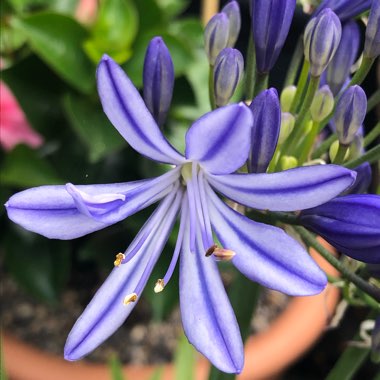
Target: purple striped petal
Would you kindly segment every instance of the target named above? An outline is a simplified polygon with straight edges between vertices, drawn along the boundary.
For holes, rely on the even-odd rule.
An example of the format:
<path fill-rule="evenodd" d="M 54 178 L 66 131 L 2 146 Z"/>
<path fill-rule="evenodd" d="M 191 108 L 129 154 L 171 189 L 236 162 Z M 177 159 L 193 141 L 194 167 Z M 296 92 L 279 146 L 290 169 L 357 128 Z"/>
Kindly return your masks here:
<path fill-rule="evenodd" d="M 292 211 L 305 209 L 317 206 L 328 201 L 338 195 L 353 183 L 356 177 L 356 173 L 342 167 L 334 165 L 315 165 L 317 166 L 300 167 L 281 172 L 268 174 L 250 174 L 208 175 L 208 181 L 215 189 L 227 197 L 237 202 L 256 209 L 266 209 L 274 211 Z"/>
<path fill-rule="evenodd" d="M 76 238 L 104 228 L 119 221 L 159 200 L 173 189 L 173 184 L 178 178 L 178 170 L 174 170 L 154 179 L 125 183 L 102 185 L 78 185 L 71 189 L 73 196 L 67 190 L 66 186 L 45 186 L 29 189 L 13 195 L 5 205 L 10 219 L 26 229 L 49 238 L 66 240 Z M 104 199 L 104 194 L 110 194 L 125 197 L 125 201 L 120 200 L 112 201 L 107 207 L 107 203 L 94 204 L 94 199 Z M 80 192 L 85 194 L 86 201 L 80 197 Z M 88 203 L 91 198 L 93 203 Z"/>
<path fill-rule="evenodd" d="M 367 28 L 366 29 L 364 51 L 364 55 L 371 58 L 375 58 L 380 55 L 380 4 L 379 0 L 372 0 L 372 4 L 368 20 Z"/>
<path fill-rule="evenodd" d="M 327 284 L 326 276 L 300 244 L 279 228 L 255 222 L 236 212 L 219 199 L 209 187 L 210 211 L 212 224 L 217 236 L 224 248 L 233 250 L 236 254 L 232 259 L 232 263 L 248 278 L 270 288 L 292 295 L 310 295 L 320 293 Z"/>
<path fill-rule="evenodd" d="M 200 352 L 210 360 L 214 366 L 225 372 L 232 373 L 240 373 L 244 363 L 244 351 L 239 329 L 235 316 L 224 288 L 215 262 L 211 257 L 206 257 L 202 248 L 202 243 L 198 240 L 198 249 L 195 253 L 190 251 L 189 232 L 189 226 L 186 226 L 180 262 L 180 303 L 183 326 L 186 335 L 189 341 Z"/>
<path fill-rule="evenodd" d="M 337 198 L 327 203 L 311 209 L 301 212 L 300 219 L 304 225 L 320 235 L 337 248 L 343 253 L 358 260 L 370 263 L 380 263 L 380 195 L 350 195 Z"/>
<path fill-rule="evenodd" d="M 352 186 L 347 189 L 344 193 L 344 195 L 353 194 L 360 194 L 366 192 L 371 183 L 372 179 L 372 172 L 370 164 L 368 162 L 364 162 L 364 163 L 353 169 L 357 174 L 356 179 Z"/>
<path fill-rule="evenodd" d="M 130 261 L 115 268 L 93 298 L 70 332 L 64 350 L 65 359 L 70 361 L 77 360 L 91 352 L 118 329 L 129 315 L 137 302 L 132 302 L 125 306 L 123 301 L 126 296 L 135 292 L 137 286 L 144 287 L 155 264 L 168 238 L 180 204 L 181 196 L 170 206 L 167 202 L 163 202 L 152 215 L 138 235 L 135 240 L 139 239 L 144 235 L 146 230 L 158 229 L 152 240 L 142 245 L 138 252 Z"/>
<path fill-rule="evenodd" d="M 273 156 L 277 143 L 279 135 L 281 123 L 281 110 L 280 103 L 276 89 L 272 88 L 271 89 L 263 91 L 253 100 L 250 106 L 253 116 L 254 121 L 251 133 L 251 150 L 248 163 L 249 172 L 258 173 L 262 173 L 266 172 L 268 166 Z"/>
<path fill-rule="evenodd" d="M 314 14 L 315 17 L 320 14 L 324 9 L 329 8 L 335 12 L 342 22 L 354 17 L 362 13 L 370 8 L 372 0 L 324 0 L 317 9 Z"/>
<path fill-rule="evenodd" d="M 233 172 L 240 168 L 247 160 L 250 147 L 250 130 L 253 122 L 251 113 L 247 106 L 242 103 L 223 107 L 206 114 L 199 119 L 191 126 L 186 135 L 186 158 L 193 161 L 199 161 L 201 165 L 206 171 L 216 174 L 225 174 Z"/>
<path fill-rule="evenodd" d="M 97 71 L 98 92 L 105 112 L 111 122 L 128 143 L 138 152 L 145 156 L 157 161 L 176 165 L 184 161 L 183 157 L 172 147 L 162 134 L 159 128 L 147 108 L 139 93 L 125 73 L 111 58 L 105 55 L 99 64 Z"/>

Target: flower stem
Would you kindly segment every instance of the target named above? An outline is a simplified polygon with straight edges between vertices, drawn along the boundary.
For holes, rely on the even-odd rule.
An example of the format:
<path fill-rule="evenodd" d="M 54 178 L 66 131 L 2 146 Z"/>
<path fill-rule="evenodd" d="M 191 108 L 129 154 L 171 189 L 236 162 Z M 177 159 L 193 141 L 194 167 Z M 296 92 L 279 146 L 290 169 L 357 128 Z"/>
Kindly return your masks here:
<path fill-rule="evenodd" d="M 216 109 L 215 99 L 214 82 L 214 67 L 215 66 L 211 65 L 209 67 L 209 97 L 210 105 L 212 110 Z"/>
<path fill-rule="evenodd" d="M 380 289 L 377 288 L 368 283 L 360 277 L 350 271 L 335 257 L 315 239 L 314 235 L 307 230 L 303 227 L 299 226 L 294 226 L 294 228 L 304 241 L 307 245 L 312 247 L 319 253 L 333 266 L 341 273 L 343 277 L 350 281 L 357 286 L 357 287 L 377 301 L 380 302 Z"/>
<path fill-rule="evenodd" d="M 344 159 L 348 149 L 348 146 L 341 144 L 339 144 L 338 150 L 336 155 L 333 160 L 333 164 L 337 164 L 338 165 L 343 163 L 344 161 Z"/>
<path fill-rule="evenodd" d="M 369 150 L 364 154 L 363 155 L 344 164 L 344 166 L 350 169 L 354 168 L 365 162 L 372 163 L 378 160 L 380 160 L 380 145 L 378 145 L 373 148 Z"/>
<path fill-rule="evenodd" d="M 368 100 L 367 105 L 367 113 L 368 113 L 376 106 L 380 104 L 380 89 L 379 89 L 373 93 Z"/>
<path fill-rule="evenodd" d="M 297 85 L 297 89 L 293 101 L 291 105 L 290 112 L 291 113 L 295 114 L 297 110 L 303 94 L 307 83 L 309 71 L 310 63 L 306 60 L 304 60 L 302 68 L 299 79 Z"/>
<path fill-rule="evenodd" d="M 247 53 L 246 67 L 245 82 L 245 100 L 252 100 L 253 96 L 254 87 L 255 63 L 255 52 L 252 33 L 250 33 L 248 44 Z"/>
<path fill-rule="evenodd" d="M 294 84 L 296 79 L 297 73 L 302 61 L 303 55 L 303 45 L 302 38 L 300 37 L 297 42 L 297 44 L 291 59 L 283 87 L 289 86 Z"/>
<path fill-rule="evenodd" d="M 356 85 L 360 85 L 366 77 L 372 66 L 375 60 L 375 58 L 371 58 L 367 57 L 364 56 L 361 64 L 359 68 L 354 75 L 349 84 L 349 86 Z"/>
<path fill-rule="evenodd" d="M 315 121 L 313 121 L 312 128 L 308 135 L 307 135 L 305 140 L 303 144 L 303 148 L 300 155 L 298 159 L 298 165 L 302 165 L 308 158 L 311 151 L 316 138 L 319 132 L 320 128 L 320 123 Z"/>
<path fill-rule="evenodd" d="M 253 97 L 256 97 L 260 92 L 264 90 L 268 87 L 268 83 L 269 73 L 260 73 L 256 71 L 255 76 L 254 89 L 253 93 Z"/>
<path fill-rule="evenodd" d="M 380 134 L 380 122 L 378 122 L 375 126 L 364 138 L 364 147 L 366 147 L 374 141 Z"/>
<path fill-rule="evenodd" d="M 337 135 L 335 133 L 331 135 L 324 141 L 322 143 L 314 152 L 312 155 L 312 159 L 314 159 L 318 158 L 329 149 L 332 143 L 337 139 Z"/>

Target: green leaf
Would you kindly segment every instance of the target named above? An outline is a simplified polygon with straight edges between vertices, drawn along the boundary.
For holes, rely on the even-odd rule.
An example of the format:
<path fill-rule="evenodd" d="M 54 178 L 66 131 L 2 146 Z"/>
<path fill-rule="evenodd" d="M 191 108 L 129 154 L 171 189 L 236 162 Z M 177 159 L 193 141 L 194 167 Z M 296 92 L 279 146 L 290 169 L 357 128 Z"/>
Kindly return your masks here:
<path fill-rule="evenodd" d="M 146 0 L 142 1 L 135 1 L 135 5 L 139 15 L 140 25 L 140 30 L 143 31 L 150 29 L 155 28 L 159 26 L 164 25 L 164 14 L 163 12 L 155 0 Z M 147 8 L 149 10 L 147 13 Z"/>
<path fill-rule="evenodd" d="M 114 380 L 127 380 L 123 375 L 123 369 L 122 364 L 116 355 L 112 355 L 108 362 L 108 366 L 110 370 L 111 374 L 111 379 Z"/>
<path fill-rule="evenodd" d="M 41 13 L 23 18 L 16 18 L 12 19 L 11 25 L 19 31 L 23 33 L 28 40 L 33 51 L 37 54 L 63 79 L 77 89 L 85 93 L 89 93 L 94 89 L 95 79 L 95 69 L 82 50 L 82 44 L 87 36 L 87 32 L 81 25 L 71 18 L 64 15 L 52 13 Z"/>
<path fill-rule="evenodd" d="M 7 235 L 5 241 L 6 252 L 5 261 L 6 267 L 21 286 L 29 293 L 35 297 L 45 302 L 54 303 L 58 301 L 58 297 L 67 281 L 69 275 L 70 259 L 68 247 L 68 243 L 55 240 L 49 240 L 45 238 L 21 229 L 17 227 L 17 229 L 11 230 Z"/>
<path fill-rule="evenodd" d="M 97 19 L 93 27 L 91 38 L 84 43 L 84 48 L 87 54 L 94 62 L 98 62 L 105 52 L 119 63 L 125 62 L 131 55 L 131 46 L 136 36 L 138 29 L 138 13 L 133 3 L 128 0 L 107 0 L 101 2 Z"/>
<path fill-rule="evenodd" d="M 155 369 L 150 379 L 148 380 L 160 380 L 162 376 L 163 371 L 163 367 L 159 367 Z"/>
<path fill-rule="evenodd" d="M 189 0 L 156 0 L 157 3 L 167 17 L 168 18 L 172 18 L 176 16 L 180 13 L 184 11 L 185 9 L 189 4 Z"/>
<path fill-rule="evenodd" d="M 47 161 L 38 156 L 38 153 L 32 149 L 24 145 L 19 145 L 8 154 L 7 154 L 1 167 L 1 178 L 2 184 L 20 187 L 28 187 L 51 184 L 61 184 L 63 181 L 56 173 Z"/>
<path fill-rule="evenodd" d="M 175 367 L 176 379 L 187 380 L 191 380 L 195 379 L 195 363 L 196 359 L 195 350 L 193 346 L 189 343 L 184 333 L 179 340 L 176 352 L 175 359 L 175 364 L 174 362 Z"/>
<path fill-rule="evenodd" d="M 87 147 L 89 154 L 89 161 L 95 162 L 103 158 L 108 154 L 122 148 L 126 144 L 124 140 L 109 121 L 99 106 L 93 104 L 87 100 L 71 94 L 67 94 L 64 98 L 64 107 L 71 124 L 78 136 Z"/>

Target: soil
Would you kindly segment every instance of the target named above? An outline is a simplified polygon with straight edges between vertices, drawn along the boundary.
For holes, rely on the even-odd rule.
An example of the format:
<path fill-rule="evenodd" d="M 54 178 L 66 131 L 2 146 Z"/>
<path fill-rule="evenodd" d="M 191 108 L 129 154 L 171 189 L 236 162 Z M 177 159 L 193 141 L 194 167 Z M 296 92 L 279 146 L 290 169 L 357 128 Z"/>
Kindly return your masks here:
<path fill-rule="evenodd" d="M 82 312 L 88 300 L 96 289 L 81 287 L 74 289 L 68 289 L 63 292 L 58 305 L 52 306 L 37 301 L 20 288 L 10 276 L 5 273 L 2 278 L 1 304 L 2 308 L 1 319 L 3 328 L 22 340 L 33 344 L 41 349 L 61 356 L 67 336 L 76 320 Z M 175 309 L 166 320 L 159 323 L 150 320 L 151 311 L 149 305 L 142 299 L 136 306 L 133 312 L 124 325 L 111 337 L 88 356 L 86 360 L 97 362 L 105 362 L 115 353 L 122 363 L 140 364 L 157 364 L 171 361 L 182 329 L 179 308 Z M 252 332 L 260 331 L 267 328 L 270 323 L 284 308 L 288 301 L 288 297 L 275 291 L 265 291 L 261 298 L 256 315 L 252 322 Z"/>

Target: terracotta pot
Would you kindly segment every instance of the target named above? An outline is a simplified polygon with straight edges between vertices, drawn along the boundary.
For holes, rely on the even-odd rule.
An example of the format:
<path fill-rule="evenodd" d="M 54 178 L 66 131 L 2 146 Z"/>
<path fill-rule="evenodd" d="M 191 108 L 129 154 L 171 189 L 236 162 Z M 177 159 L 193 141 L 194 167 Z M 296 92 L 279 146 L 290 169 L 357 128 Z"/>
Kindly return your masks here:
<path fill-rule="evenodd" d="M 339 291 L 329 284 L 324 291 L 319 295 L 307 297 L 293 297 L 285 311 L 272 323 L 269 329 L 249 338 L 246 343 L 245 352 L 245 366 L 242 374 L 238 376 L 238 380 L 266 380 L 273 379 L 311 347 L 324 331 L 339 299 Z M 3 340 L 3 350 L 6 372 L 11 380 L 75 380 L 111 380 L 109 368 L 105 365 L 82 362 L 71 363 L 66 361 L 61 357 L 54 356 L 43 352 L 23 343 L 4 333 Z M 148 380 L 155 370 L 155 366 L 144 366 L 128 365 L 124 367 L 124 372 L 128 379 L 139 380 Z M 207 380 L 209 364 L 206 359 L 200 358 L 197 363 L 196 374 L 196 380 Z M 312 252 L 313 256 L 320 266 L 331 275 L 337 276 L 338 272 L 317 254 Z M 176 380 L 173 365 L 168 364 L 163 366 L 162 380 Z"/>

